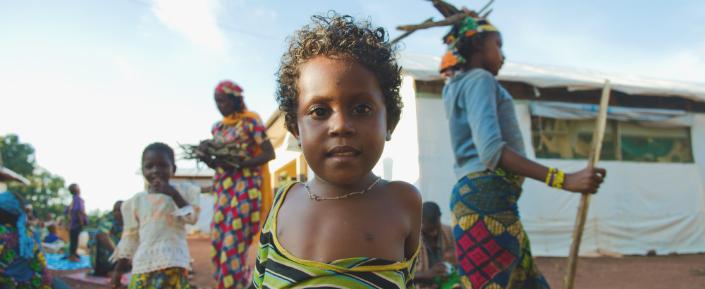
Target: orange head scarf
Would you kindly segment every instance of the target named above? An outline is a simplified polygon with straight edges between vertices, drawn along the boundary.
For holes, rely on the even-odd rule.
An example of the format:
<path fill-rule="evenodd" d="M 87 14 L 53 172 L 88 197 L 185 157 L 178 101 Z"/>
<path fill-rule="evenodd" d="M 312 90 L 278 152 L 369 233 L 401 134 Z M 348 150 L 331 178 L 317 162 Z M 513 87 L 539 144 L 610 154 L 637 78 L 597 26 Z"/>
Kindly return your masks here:
<path fill-rule="evenodd" d="M 229 80 L 222 81 L 216 86 L 215 91 L 223 94 L 230 95 L 236 98 L 243 98 L 243 94 L 244 90 L 240 86 L 233 82 Z M 231 114 L 223 117 L 223 124 L 231 126 L 236 124 L 246 117 L 257 119 L 260 117 L 255 113 L 248 110 L 243 99 L 242 104 L 242 111 Z"/>
<path fill-rule="evenodd" d="M 447 50 L 443 56 L 442 58 L 440 67 L 439 71 L 442 72 L 446 71 L 446 70 L 455 68 L 458 63 L 458 60 L 451 50 Z"/>

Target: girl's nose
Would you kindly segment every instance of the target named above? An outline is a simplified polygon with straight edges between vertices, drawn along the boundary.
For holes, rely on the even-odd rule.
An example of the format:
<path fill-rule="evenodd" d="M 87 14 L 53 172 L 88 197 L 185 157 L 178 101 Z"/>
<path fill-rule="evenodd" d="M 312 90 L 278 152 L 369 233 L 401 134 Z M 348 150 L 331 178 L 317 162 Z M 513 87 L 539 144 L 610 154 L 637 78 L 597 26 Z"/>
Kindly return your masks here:
<path fill-rule="evenodd" d="M 335 137 L 347 137 L 353 135 L 356 131 L 354 126 L 350 119 L 346 114 L 341 112 L 337 112 L 332 115 L 329 119 L 330 124 L 329 127 L 329 135 Z"/>

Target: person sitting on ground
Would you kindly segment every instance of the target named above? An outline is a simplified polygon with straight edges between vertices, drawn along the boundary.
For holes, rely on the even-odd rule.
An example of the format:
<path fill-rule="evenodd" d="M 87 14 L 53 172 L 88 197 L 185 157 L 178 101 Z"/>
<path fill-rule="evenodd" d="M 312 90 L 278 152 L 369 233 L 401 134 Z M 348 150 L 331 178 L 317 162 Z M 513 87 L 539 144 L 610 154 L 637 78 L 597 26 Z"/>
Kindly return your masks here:
<path fill-rule="evenodd" d="M 32 237 L 33 233 L 27 226 L 27 218 L 22 205 L 22 198 L 18 195 L 5 191 L 0 194 L 0 288 L 51 288 L 51 277 L 46 267 L 46 262 L 42 253 Z"/>
<path fill-rule="evenodd" d="M 47 235 L 43 238 L 42 242 L 42 246 L 46 253 L 58 254 L 63 250 L 65 243 L 58 237 L 57 232 L 57 228 L 56 224 L 50 223 L 47 227 Z"/>
<path fill-rule="evenodd" d="M 424 202 L 422 208 L 422 228 L 421 226 L 423 248 L 419 255 L 419 260 L 416 268 L 415 281 L 417 289 L 459 288 L 457 273 L 453 272 L 452 266 L 456 264 L 454 248 L 454 241 L 450 226 L 441 223 L 441 211 L 439 206 L 434 202 Z"/>
<path fill-rule="evenodd" d="M 118 201 L 114 204 L 112 212 L 99 223 L 99 228 L 90 232 L 90 236 L 88 244 L 89 253 L 93 270 L 92 275 L 104 277 L 109 276 L 109 272 L 114 269 L 115 263 L 109 260 L 115 249 L 116 245 L 120 240 L 123 229 L 123 221 L 121 213 L 121 208 L 123 201 Z"/>
<path fill-rule="evenodd" d="M 19 195 L 4 190 L 0 195 L 0 288 L 7 289 L 33 288 L 44 289 L 63 289 L 68 288 L 64 282 L 57 278 L 52 278 L 46 266 L 46 260 L 39 246 L 33 238 L 33 233 L 27 226 L 27 218 L 23 210 L 23 200 Z"/>
<path fill-rule="evenodd" d="M 60 241 L 60 239 L 57 234 L 56 227 L 56 225 L 52 223 L 47 226 L 47 235 L 44 237 L 43 242 L 46 243 L 53 243 L 59 241 Z"/>

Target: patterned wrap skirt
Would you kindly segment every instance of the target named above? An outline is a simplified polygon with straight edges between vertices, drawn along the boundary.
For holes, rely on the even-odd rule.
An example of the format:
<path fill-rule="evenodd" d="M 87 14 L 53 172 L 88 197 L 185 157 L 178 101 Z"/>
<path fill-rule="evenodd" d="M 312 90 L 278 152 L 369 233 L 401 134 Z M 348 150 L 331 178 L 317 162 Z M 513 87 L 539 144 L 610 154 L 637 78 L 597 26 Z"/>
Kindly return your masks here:
<path fill-rule="evenodd" d="M 521 181 L 518 177 L 499 170 L 468 174 L 458 181 L 453 189 L 451 200 L 453 234 L 456 244 L 456 252 L 461 283 L 465 288 L 480 289 L 502 289 L 506 288 L 519 289 L 549 289 L 549 285 L 538 269 L 531 255 L 529 240 L 520 221 L 517 205 L 521 192 Z"/>
<path fill-rule="evenodd" d="M 215 213 L 212 225 L 212 251 L 211 255 L 215 268 L 214 276 L 218 289 L 243 289 L 250 285 L 252 273 L 250 268 L 246 268 L 247 250 L 252 243 L 253 238 L 260 230 L 261 193 L 262 177 L 258 171 L 246 168 L 230 174 L 217 173 L 214 185 L 217 195 L 217 201 L 215 205 Z"/>
<path fill-rule="evenodd" d="M 174 267 L 156 271 L 132 275 L 128 289 L 189 289 L 190 287 L 188 279 L 188 270 L 184 268 Z"/>

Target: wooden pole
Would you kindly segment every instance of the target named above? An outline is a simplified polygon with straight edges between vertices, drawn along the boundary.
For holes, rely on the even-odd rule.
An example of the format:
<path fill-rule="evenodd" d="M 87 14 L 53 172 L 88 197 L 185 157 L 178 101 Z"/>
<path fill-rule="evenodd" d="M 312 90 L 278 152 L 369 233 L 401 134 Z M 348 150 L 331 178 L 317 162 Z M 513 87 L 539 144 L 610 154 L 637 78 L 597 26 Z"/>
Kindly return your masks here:
<path fill-rule="evenodd" d="M 582 194 L 578 210 L 568 262 L 568 269 L 566 273 L 564 289 L 573 289 L 577 264 L 578 253 L 587 216 L 591 194 Z M 600 157 L 605 128 L 606 126 L 607 113 L 610 95 L 610 82 L 606 79 L 602 92 L 598 114 L 596 121 L 596 128 L 593 134 L 591 149 L 589 159 L 588 166 L 592 168 L 598 163 Z"/>
<path fill-rule="evenodd" d="M 416 31 L 417 30 L 411 30 L 405 32 L 396 38 L 390 41 L 390 44 L 396 44 L 396 43 L 412 34 L 412 33 Z M 423 22 L 421 23 L 429 23 L 433 22 L 433 18 L 429 18 Z"/>

